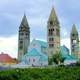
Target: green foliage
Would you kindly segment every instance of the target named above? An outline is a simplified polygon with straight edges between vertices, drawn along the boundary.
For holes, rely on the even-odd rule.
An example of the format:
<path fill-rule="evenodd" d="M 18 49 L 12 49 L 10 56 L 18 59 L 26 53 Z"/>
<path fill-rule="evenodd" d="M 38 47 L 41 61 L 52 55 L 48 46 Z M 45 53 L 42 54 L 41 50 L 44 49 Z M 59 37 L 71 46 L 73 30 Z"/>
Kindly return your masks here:
<path fill-rule="evenodd" d="M 65 59 L 65 58 L 62 57 L 61 52 L 62 51 L 58 52 L 57 53 L 53 55 L 51 59 L 49 59 L 49 65 L 53 64 L 51 63 L 53 62 L 57 64 L 63 63 Z"/>
<path fill-rule="evenodd" d="M 74 67 L 61 67 L 47 68 L 34 68 L 20 69 L 16 69 L 4 71 L 0 71 L 0 80 L 80 80 L 80 68 L 76 66 Z"/>
<path fill-rule="evenodd" d="M 76 66 L 80 66 L 80 61 L 77 61 Z"/>
<path fill-rule="evenodd" d="M 48 61 L 49 65 L 52 65 L 53 61 L 53 58 L 49 58 Z"/>

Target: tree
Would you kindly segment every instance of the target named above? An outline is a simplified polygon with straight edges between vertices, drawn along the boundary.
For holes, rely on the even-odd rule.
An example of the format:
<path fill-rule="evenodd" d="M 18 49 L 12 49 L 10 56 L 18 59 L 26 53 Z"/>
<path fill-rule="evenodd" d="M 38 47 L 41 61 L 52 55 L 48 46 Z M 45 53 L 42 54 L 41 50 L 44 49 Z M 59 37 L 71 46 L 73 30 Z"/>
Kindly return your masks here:
<path fill-rule="evenodd" d="M 76 66 L 80 66 L 80 61 L 77 61 Z"/>
<path fill-rule="evenodd" d="M 63 63 L 65 59 L 66 58 L 62 57 L 61 52 L 62 51 L 58 52 L 57 53 L 53 55 L 51 59 L 49 59 L 49 64 L 51 65 L 54 61 L 54 63 L 59 64 Z"/>
<path fill-rule="evenodd" d="M 53 59 L 51 57 L 49 60 L 49 65 L 52 65 L 53 61 Z"/>

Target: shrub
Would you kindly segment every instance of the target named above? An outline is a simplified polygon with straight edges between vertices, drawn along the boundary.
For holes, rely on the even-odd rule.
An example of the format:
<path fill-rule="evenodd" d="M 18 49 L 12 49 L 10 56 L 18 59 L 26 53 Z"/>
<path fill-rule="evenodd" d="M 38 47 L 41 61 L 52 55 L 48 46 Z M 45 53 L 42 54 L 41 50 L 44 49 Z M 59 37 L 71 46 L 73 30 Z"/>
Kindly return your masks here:
<path fill-rule="evenodd" d="M 77 65 L 76 67 L 61 67 L 47 68 L 34 68 L 20 69 L 16 69 L 4 71 L 0 71 L 0 80 L 80 80 L 80 69 Z"/>

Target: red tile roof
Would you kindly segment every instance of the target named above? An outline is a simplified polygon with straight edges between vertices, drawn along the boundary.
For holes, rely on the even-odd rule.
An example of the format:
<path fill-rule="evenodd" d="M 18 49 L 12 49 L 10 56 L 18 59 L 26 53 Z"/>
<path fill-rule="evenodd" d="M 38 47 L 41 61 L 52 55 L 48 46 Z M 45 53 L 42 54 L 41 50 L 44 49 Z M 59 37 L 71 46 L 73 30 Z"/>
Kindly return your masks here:
<path fill-rule="evenodd" d="M 0 56 L 0 62 L 5 63 L 11 63 L 15 61 L 14 59 L 7 54 L 1 53 Z"/>

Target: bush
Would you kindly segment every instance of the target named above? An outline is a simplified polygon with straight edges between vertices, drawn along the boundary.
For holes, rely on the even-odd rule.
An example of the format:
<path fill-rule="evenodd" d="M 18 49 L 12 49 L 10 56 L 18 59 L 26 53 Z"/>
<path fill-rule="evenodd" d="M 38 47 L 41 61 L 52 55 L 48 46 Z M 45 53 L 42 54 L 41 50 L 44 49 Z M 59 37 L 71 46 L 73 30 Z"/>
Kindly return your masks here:
<path fill-rule="evenodd" d="M 80 80 L 80 68 L 78 67 L 56 67 L 52 68 L 33 68 L 21 69 L 17 69 L 4 71 L 0 71 L 0 80 Z"/>

